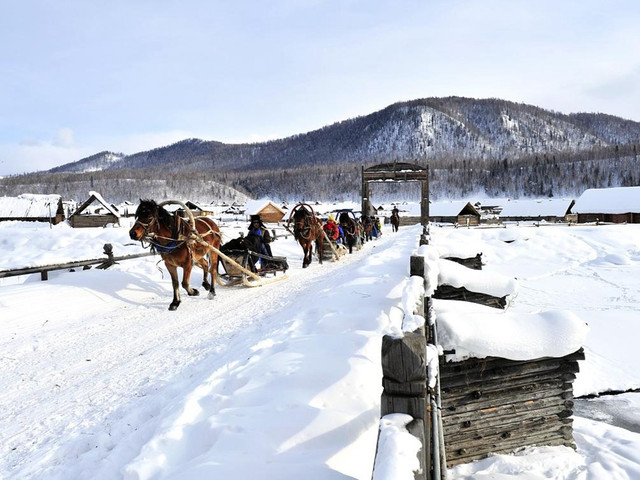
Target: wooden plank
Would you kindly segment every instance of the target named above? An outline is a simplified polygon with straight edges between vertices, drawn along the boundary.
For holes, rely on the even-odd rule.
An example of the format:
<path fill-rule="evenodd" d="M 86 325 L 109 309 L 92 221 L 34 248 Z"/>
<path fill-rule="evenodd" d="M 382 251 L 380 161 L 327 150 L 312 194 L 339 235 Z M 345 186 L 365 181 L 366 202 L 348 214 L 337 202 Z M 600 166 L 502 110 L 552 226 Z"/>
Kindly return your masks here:
<path fill-rule="evenodd" d="M 47 272 L 49 271 L 62 270 L 102 264 L 108 261 L 108 258 L 101 258 L 99 259 L 93 259 L 67 262 L 58 264 L 51 264 L 33 267 L 17 268 L 16 269 L 0 270 L 0 278 L 10 277 L 30 274 L 35 273 L 41 273 L 42 280 L 47 280 L 48 277 Z M 112 258 L 116 262 L 136 258 L 144 257 L 152 255 L 152 253 L 146 252 L 145 253 L 135 254 Z"/>
<path fill-rule="evenodd" d="M 506 296 L 502 297 L 497 297 L 482 293 L 476 292 L 472 292 L 463 287 L 458 288 L 447 285 L 439 285 L 434 293 L 433 298 L 440 299 L 466 301 L 496 308 L 500 308 L 504 309 L 506 305 Z"/>
<path fill-rule="evenodd" d="M 426 340 L 424 335 L 408 332 L 403 337 L 398 338 L 387 335 L 383 336 L 382 343 L 382 361 L 383 377 L 399 383 L 412 382 L 426 380 Z"/>
<path fill-rule="evenodd" d="M 447 257 L 444 259 L 453 261 L 467 267 L 468 268 L 476 270 L 482 270 L 482 254 L 478 253 L 475 257 L 465 258 Z"/>
<path fill-rule="evenodd" d="M 394 413 L 404 413 L 410 415 L 415 418 L 424 418 L 426 410 L 426 406 L 425 397 L 392 396 L 383 392 L 381 396 L 381 416 Z"/>

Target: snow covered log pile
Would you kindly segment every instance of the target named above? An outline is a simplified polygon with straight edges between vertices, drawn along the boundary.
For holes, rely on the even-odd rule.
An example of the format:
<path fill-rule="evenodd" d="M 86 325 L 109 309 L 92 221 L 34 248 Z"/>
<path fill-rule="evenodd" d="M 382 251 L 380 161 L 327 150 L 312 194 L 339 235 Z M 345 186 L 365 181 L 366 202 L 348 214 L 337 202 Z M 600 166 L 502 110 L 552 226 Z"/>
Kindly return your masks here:
<path fill-rule="evenodd" d="M 433 301 L 438 348 L 444 355 L 440 356 L 437 373 L 446 461 L 448 467 L 482 458 L 492 453 L 508 453 L 525 446 L 556 445 L 574 446 L 572 426 L 573 382 L 578 371 L 578 361 L 585 358 L 582 347 L 588 328 L 585 323 L 569 312 L 543 312 L 532 314 L 516 314 L 484 304 L 437 299 Z M 504 299 L 504 308 L 517 290 L 517 282 L 496 275 L 472 270 L 439 258 L 438 253 L 430 252 L 433 247 L 421 247 L 421 253 L 430 259 L 427 264 L 428 275 L 438 278 L 438 290 L 442 283 L 466 287 L 471 291 L 482 292 Z"/>
<path fill-rule="evenodd" d="M 419 250 L 410 260 L 410 278 L 403 294 L 402 331 L 383 337 L 382 348 L 383 387 L 378 455 L 390 455 L 380 451 L 408 436 L 418 440 L 419 448 L 413 448 L 418 461 L 409 469 L 415 479 L 438 480 L 445 478 L 448 467 L 482 458 L 492 453 L 508 453 L 525 446 L 544 445 L 574 446 L 572 429 L 573 381 L 578 370 L 578 361 L 584 358 L 582 347 L 588 327 L 570 312 L 544 312 L 532 314 L 513 314 L 506 309 L 517 291 L 517 280 L 479 270 L 482 255 L 474 253 L 457 257 L 422 242 Z M 444 285 L 483 295 L 494 301 L 478 301 L 479 296 L 463 301 L 437 298 L 436 292 Z M 402 475 L 374 470 L 374 480 L 392 478 L 409 478 L 406 466 Z"/>
<path fill-rule="evenodd" d="M 572 429 L 573 399 L 572 383 L 578 370 L 578 360 L 584 359 L 584 353 L 580 350 L 560 358 L 547 358 L 524 361 L 514 361 L 498 357 L 474 358 L 459 362 L 443 362 L 440 366 L 440 383 L 442 395 L 442 414 L 447 463 L 448 467 L 482 458 L 493 453 L 509 453 L 523 446 L 552 446 L 563 445 L 575 448 Z"/>

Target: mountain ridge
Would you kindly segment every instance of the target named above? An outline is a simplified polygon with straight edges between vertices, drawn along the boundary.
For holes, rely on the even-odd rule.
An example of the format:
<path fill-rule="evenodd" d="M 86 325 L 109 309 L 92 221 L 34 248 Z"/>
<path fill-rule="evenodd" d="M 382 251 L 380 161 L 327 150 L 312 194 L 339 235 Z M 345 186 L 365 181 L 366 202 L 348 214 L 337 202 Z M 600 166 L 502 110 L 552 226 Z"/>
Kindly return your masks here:
<path fill-rule="evenodd" d="M 152 165 L 179 170 L 195 170 L 214 168 L 229 170 L 260 169 L 267 167 L 295 167 L 307 164 L 368 163 L 394 160 L 444 160 L 448 158 L 490 160 L 506 156 L 515 159 L 531 153 L 575 152 L 581 150 L 640 141 L 640 123 L 601 113 L 583 113 L 565 114 L 530 105 L 498 99 L 471 99 L 463 97 L 432 97 L 395 103 L 373 113 L 341 121 L 309 132 L 297 134 L 282 139 L 253 143 L 227 143 L 194 139 L 186 139 L 166 146 L 122 156 L 119 161 L 104 165 L 104 169 L 123 168 L 145 168 Z M 64 165 L 50 171 L 69 171 Z M 71 166 L 81 162 L 88 163 L 90 157 L 67 165 Z"/>
<path fill-rule="evenodd" d="M 144 185 L 149 195 L 165 199 L 167 195 L 184 198 L 230 195 L 229 199 L 246 196 L 256 198 L 267 197 L 278 200 L 350 200 L 359 197 L 361 167 L 396 161 L 428 165 L 431 173 L 430 191 L 433 198 L 459 198 L 472 192 L 484 191 L 491 196 L 577 196 L 586 188 L 640 185 L 640 123 L 601 113 L 563 113 L 501 99 L 473 99 L 462 97 L 431 97 L 395 103 L 373 113 L 337 122 L 315 130 L 265 142 L 232 144 L 191 138 L 151 150 L 125 155 L 106 151 L 47 171 L 0 180 L 0 194 L 12 195 L 28 191 L 34 193 L 57 193 L 80 197 L 89 189 L 96 189 L 112 201 L 137 200 L 136 190 Z M 381 194 L 395 195 L 392 187 L 380 185 Z"/>

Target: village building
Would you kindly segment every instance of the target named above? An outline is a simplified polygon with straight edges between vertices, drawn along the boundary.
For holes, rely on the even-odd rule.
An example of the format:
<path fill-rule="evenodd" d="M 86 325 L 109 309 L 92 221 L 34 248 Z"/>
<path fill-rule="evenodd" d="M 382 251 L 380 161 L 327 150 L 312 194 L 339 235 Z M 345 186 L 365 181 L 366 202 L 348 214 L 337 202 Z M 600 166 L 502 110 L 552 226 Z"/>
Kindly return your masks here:
<path fill-rule="evenodd" d="M 511 200 L 505 203 L 499 214 L 500 221 L 542 221 L 555 223 L 567 221 L 567 216 L 570 212 L 571 207 L 575 204 L 575 200 L 569 199 L 543 198 L 545 199 L 531 199 Z"/>
<path fill-rule="evenodd" d="M 450 223 L 465 226 L 475 226 L 480 224 L 480 214 L 476 208 L 469 202 L 463 201 L 453 201 L 451 202 L 436 202 L 431 204 L 429 208 L 429 221 L 437 223 Z"/>
<path fill-rule="evenodd" d="M 61 196 L 56 194 L 49 195 L 33 194 L 23 194 L 16 197 L 0 197 L 0 221 L 23 221 L 48 222 L 55 225 L 63 221 L 66 217 L 64 208 Z"/>
<path fill-rule="evenodd" d="M 248 215 L 253 215 L 258 214 L 263 222 L 276 223 L 281 222 L 285 215 L 285 211 L 272 201 L 266 201 L 262 200 L 260 201 L 249 201 L 245 206 L 246 210 L 245 210 Z"/>
<path fill-rule="evenodd" d="M 69 217 L 69 221 L 72 227 L 76 228 L 93 227 L 103 227 L 110 224 L 119 224 L 120 214 L 116 207 L 108 203 L 104 199 L 99 193 L 92 191 L 88 199 L 78 207 L 74 214 Z"/>
<path fill-rule="evenodd" d="M 631 187 L 619 187 L 613 188 L 591 189 L 585 190 L 581 196 L 577 199 L 571 210 L 575 216 L 578 223 L 604 222 L 619 223 L 640 223 L 640 186 L 635 186 Z"/>

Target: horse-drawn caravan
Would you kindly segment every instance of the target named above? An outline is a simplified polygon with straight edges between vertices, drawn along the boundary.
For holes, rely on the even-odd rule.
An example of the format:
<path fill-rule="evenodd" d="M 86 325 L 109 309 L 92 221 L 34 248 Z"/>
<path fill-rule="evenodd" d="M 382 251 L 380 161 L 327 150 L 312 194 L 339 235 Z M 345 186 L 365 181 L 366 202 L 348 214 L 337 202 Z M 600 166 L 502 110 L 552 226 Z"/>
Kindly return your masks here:
<path fill-rule="evenodd" d="M 180 201 L 168 201 L 158 204 L 152 200 L 141 200 L 135 214 L 135 221 L 129 233 L 131 239 L 145 243 L 160 254 L 172 279 L 173 299 L 168 310 L 176 310 L 181 302 L 180 295 L 180 285 L 185 289 L 189 296 L 198 296 L 200 291 L 190 286 L 190 275 L 194 264 L 202 268 L 204 275 L 202 285 L 208 292 L 209 299 L 215 297 L 215 283 L 226 285 L 233 285 L 241 283 L 248 286 L 257 286 L 286 278 L 286 275 L 263 281 L 264 276 L 278 272 L 286 272 L 288 266 L 285 257 L 271 257 L 255 253 L 249 243 L 237 240 L 234 248 L 228 247 L 225 254 L 221 245 L 222 236 L 218 226 L 210 217 L 195 217 L 189 208 Z M 164 206 L 170 204 L 177 204 L 183 207 L 187 219 L 176 213 L 169 213 Z M 179 267 L 184 270 L 181 284 L 179 284 L 177 271 Z M 219 273 L 219 262 L 223 265 L 224 273 Z"/>

